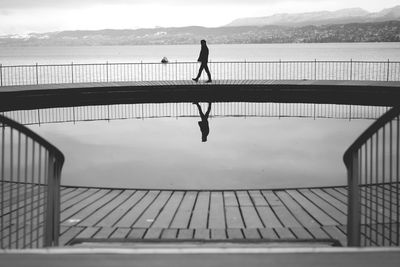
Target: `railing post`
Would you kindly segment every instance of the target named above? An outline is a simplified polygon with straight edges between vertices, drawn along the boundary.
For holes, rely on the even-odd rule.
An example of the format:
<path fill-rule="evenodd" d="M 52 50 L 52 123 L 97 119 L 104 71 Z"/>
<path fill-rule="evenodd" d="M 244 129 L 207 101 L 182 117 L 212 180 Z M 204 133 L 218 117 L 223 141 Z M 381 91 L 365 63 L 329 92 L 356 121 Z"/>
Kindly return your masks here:
<path fill-rule="evenodd" d="M 353 153 L 350 164 L 350 166 L 347 166 L 348 182 L 349 187 L 348 190 L 348 203 L 347 234 L 347 240 L 348 246 L 360 246 L 360 216 L 361 218 L 360 209 L 360 205 L 359 178 L 359 159 L 358 150 Z"/>
<path fill-rule="evenodd" d="M 74 83 L 74 73 L 73 62 L 71 62 L 71 83 Z"/>
<path fill-rule="evenodd" d="M 109 66 L 108 61 L 106 61 L 106 82 L 109 82 L 109 78 L 108 75 L 109 77 L 108 72 L 108 64 Z"/>
<path fill-rule="evenodd" d="M 44 236 L 44 247 L 48 247 L 52 246 L 53 242 L 54 224 L 54 216 L 57 214 L 54 214 L 54 207 L 55 203 L 54 194 L 55 185 L 54 182 L 53 175 L 55 172 L 53 158 L 53 154 L 49 152 L 48 159 L 48 165 L 47 178 L 48 182 L 47 189 L 47 198 L 45 210 L 46 211 L 45 215 Z"/>
<path fill-rule="evenodd" d="M 314 63 L 314 80 L 316 80 L 317 76 L 316 78 L 317 72 L 317 61 L 315 58 Z"/>
<path fill-rule="evenodd" d="M 39 84 L 38 69 L 38 64 L 37 62 L 35 66 L 36 74 L 36 84 L 38 85 Z"/>
<path fill-rule="evenodd" d="M 390 67 L 390 61 L 388 58 L 387 63 L 387 81 L 389 81 L 389 75 L 390 71 L 389 73 Z"/>
<path fill-rule="evenodd" d="M 3 67 L 2 69 L 2 64 L 0 64 L 0 86 L 3 86 L 3 76 L 2 74 L 3 70 L 2 72 Z"/>
<path fill-rule="evenodd" d="M 279 61 L 279 77 L 278 77 L 280 81 L 281 79 L 281 58 Z"/>
<path fill-rule="evenodd" d="M 178 63 L 176 59 L 175 61 L 175 72 L 176 70 L 175 76 L 175 80 L 178 80 Z"/>
<path fill-rule="evenodd" d="M 352 59 L 350 59 L 350 72 L 349 77 L 350 75 L 350 80 L 352 80 Z"/>
<path fill-rule="evenodd" d="M 141 81 L 143 81 L 143 64 L 142 60 L 140 64 L 141 68 Z"/>

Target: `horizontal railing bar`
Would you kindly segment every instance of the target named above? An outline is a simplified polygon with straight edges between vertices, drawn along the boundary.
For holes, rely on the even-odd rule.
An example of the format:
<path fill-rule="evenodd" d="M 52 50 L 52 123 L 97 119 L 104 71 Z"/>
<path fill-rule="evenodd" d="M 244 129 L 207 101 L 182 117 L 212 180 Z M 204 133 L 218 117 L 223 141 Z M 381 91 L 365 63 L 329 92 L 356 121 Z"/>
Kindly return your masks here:
<path fill-rule="evenodd" d="M 95 66 L 118 65 L 153 65 L 184 64 L 196 64 L 199 62 L 193 61 L 171 61 L 167 63 L 155 62 L 115 62 L 93 63 L 76 63 L 50 64 L 32 64 L 10 65 L 2 65 L 2 68 L 13 68 L 30 67 L 34 68 L 39 67 L 47 67 L 56 66 L 60 67 L 81 66 Z M 251 60 L 239 61 L 241 60 L 233 61 L 215 61 L 209 60 L 209 63 L 214 64 L 218 63 L 219 64 L 225 63 L 228 64 L 234 63 L 235 64 L 257 63 L 262 64 L 266 63 L 270 64 L 275 63 L 308 63 L 312 64 L 317 63 L 352 63 L 381 64 L 399 64 L 400 61 L 373 61 L 351 60 L 273 60 L 269 61 L 255 60 Z"/>

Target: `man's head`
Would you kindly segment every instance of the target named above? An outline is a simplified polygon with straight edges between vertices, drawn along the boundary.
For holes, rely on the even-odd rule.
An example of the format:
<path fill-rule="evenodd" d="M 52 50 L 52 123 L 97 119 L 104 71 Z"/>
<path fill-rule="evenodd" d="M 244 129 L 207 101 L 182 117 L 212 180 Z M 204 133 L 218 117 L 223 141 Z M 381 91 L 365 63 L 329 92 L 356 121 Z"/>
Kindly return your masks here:
<path fill-rule="evenodd" d="M 206 45 L 206 41 L 204 39 L 202 40 L 201 41 L 201 45 Z"/>

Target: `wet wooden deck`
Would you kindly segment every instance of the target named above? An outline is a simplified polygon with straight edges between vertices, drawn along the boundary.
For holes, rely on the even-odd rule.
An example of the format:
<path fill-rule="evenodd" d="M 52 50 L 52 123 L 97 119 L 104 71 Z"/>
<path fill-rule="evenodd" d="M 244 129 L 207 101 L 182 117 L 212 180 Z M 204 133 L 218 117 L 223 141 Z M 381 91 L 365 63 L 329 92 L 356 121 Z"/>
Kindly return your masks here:
<path fill-rule="evenodd" d="M 273 241 L 286 240 L 290 241 L 299 240 L 321 240 L 334 239 L 339 241 L 342 245 L 346 245 L 347 191 L 345 187 L 267 190 L 211 191 L 147 190 L 87 188 L 77 187 L 63 187 L 61 193 L 61 228 L 60 245 L 66 245 L 79 241 L 84 241 L 89 239 L 101 241 L 152 240 L 190 240 L 194 241 L 209 240 L 266 240 Z"/>

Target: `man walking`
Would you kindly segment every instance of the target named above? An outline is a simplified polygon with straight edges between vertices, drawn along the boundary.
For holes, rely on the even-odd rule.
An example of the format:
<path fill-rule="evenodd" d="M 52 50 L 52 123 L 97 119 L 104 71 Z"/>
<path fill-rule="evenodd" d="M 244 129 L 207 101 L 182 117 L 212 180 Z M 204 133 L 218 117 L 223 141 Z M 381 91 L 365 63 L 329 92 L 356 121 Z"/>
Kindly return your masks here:
<path fill-rule="evenodd" d="M 206 42 L 205 40 L 201 40 L 201 49 L 200 54 L 198 59 L 199 60 L 197 61 L 201 63 L 197 77 L 192 79 L 193 80 L 196 82 L 198 82 L 198 80 L 200 77 L 203 70 L 203 68 L 206 72 L 208 77 L 208 79 L 206 82 L 206 83 L 210 83 L 212 81 L 210 72 L 207 63 L 208 65 L 208 60 L 209 50 L 206 44 Z"/>

